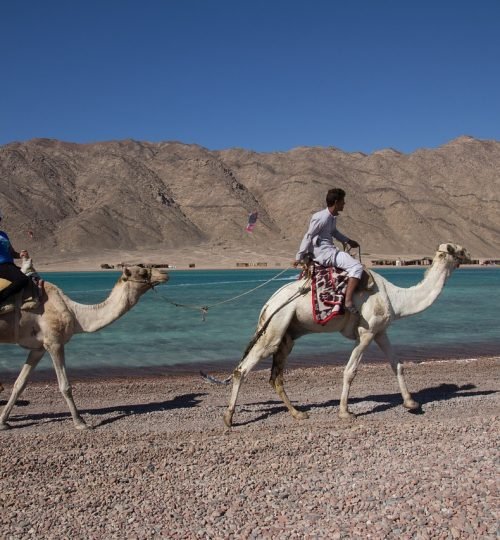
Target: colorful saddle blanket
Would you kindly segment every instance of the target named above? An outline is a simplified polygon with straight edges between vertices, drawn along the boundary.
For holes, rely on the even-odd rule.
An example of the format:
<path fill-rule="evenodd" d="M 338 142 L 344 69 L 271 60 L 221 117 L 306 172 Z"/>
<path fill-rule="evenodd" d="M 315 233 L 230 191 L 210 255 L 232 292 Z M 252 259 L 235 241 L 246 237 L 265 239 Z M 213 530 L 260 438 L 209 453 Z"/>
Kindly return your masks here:
<path fill-rule="evenodd" d="M 344 300 L 348 279 L 347 271 L 336 268 L 324 267 L 314 263 L 312 271 L 311 283 L 313 319 L 316 323 L 324 325 L 334 317 L 344 314 Z"/>

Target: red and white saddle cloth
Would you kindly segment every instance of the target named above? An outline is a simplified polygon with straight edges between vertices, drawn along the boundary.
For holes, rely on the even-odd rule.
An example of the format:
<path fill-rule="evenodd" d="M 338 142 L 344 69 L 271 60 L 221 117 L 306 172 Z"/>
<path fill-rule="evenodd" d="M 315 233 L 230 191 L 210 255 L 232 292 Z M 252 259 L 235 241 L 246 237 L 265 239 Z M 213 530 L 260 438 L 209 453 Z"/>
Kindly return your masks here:
<path fill-rule="evenodd" d="M 324 325 L 334 317 L 344 314 L 344 301 L 348 278 L 347 271 L 336 268 L 324 267 L 314 263 L 312 271 L 311 288 L 313 318 L 316 323 Z"/>

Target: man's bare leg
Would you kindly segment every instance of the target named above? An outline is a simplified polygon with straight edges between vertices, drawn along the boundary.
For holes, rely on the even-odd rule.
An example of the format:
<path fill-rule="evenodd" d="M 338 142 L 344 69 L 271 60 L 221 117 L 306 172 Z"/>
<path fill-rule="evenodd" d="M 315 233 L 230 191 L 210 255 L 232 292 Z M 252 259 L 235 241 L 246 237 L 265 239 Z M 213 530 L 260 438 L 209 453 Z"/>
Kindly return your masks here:
<path fill-rule="evenodd" d="M 349 277 L 345 297 L 345 307 L 348 311 L 354 307 L 353 304 L 352 298 L 353 294 L 358 286 L 360 280 L 361 279 L 353 277 Z"/>

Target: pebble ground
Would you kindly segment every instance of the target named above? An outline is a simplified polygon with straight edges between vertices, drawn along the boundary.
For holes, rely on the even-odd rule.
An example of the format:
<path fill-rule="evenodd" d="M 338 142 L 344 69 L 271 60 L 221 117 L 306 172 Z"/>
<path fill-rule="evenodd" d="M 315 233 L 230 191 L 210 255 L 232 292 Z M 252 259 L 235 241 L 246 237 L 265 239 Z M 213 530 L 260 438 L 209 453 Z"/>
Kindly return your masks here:
<path fill-rule="evenodd" d="M 343 368 L 335 367 L 294 369 L 286 373 L 286 387 L 292 400 L 310 415 L 309 420 L 294 421 L 268 383 L 269 370 L 253 372 L 241 389 L 234 427 L 229 431 L 223 427 L 222 418 L 230 387 L 209 386 L 196 376 L 172 376 L 134 379 L 82 380 L 74 382 L 74 397 L 83 417 L 95 429 L 76 431 L 55 383 L 30 383 L 10 418 L 11 430 L 0 432 L 0 539 L 163 539 L 247 538 L 298 539 L 498 539 L 499 357 L 466 361 L 432 362 L 406 365 L 409 387 L 422 406 L 421 415 L 404 410 L 395 378 L 387 364 L 361 366 L 351 392 L 351 410 L 357 414 L 355 421 L 342 421 L 337 416 Z M 3 405 L 12 385 L 8 383 L 0 398 Z"/>

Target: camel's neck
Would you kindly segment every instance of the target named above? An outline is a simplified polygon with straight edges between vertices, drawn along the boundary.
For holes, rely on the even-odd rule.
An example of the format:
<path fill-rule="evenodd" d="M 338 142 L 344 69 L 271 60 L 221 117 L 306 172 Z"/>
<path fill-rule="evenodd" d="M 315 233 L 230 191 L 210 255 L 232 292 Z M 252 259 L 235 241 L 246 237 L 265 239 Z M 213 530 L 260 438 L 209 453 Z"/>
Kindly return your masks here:
<path fill-rule="evenodd" d="M 139 299 L 140 295 L 134 295 L 130 294 L 130 288 L 119 282 L 113 289 L 107 299 L 100 304 L 90 305 L 80 304 L 71 300 L 69 306 L 75 316 L 76 321 L 75 333 L 87 332 L 95 332 L 105 327 L 115 321 L 134 306 Z"/>
<path fill-rule="evenodd" d="M 426 273 L 423 280 L 415 286 L 406 289 L 395 287 L 390 292 L 390 301 L 394 312 L 395 318 L 402 318 L 419 313 L 428 308 L 437 299 L 453 269 L 453 263 L 439 259 L 435 259 L 432 265 Z"/>

